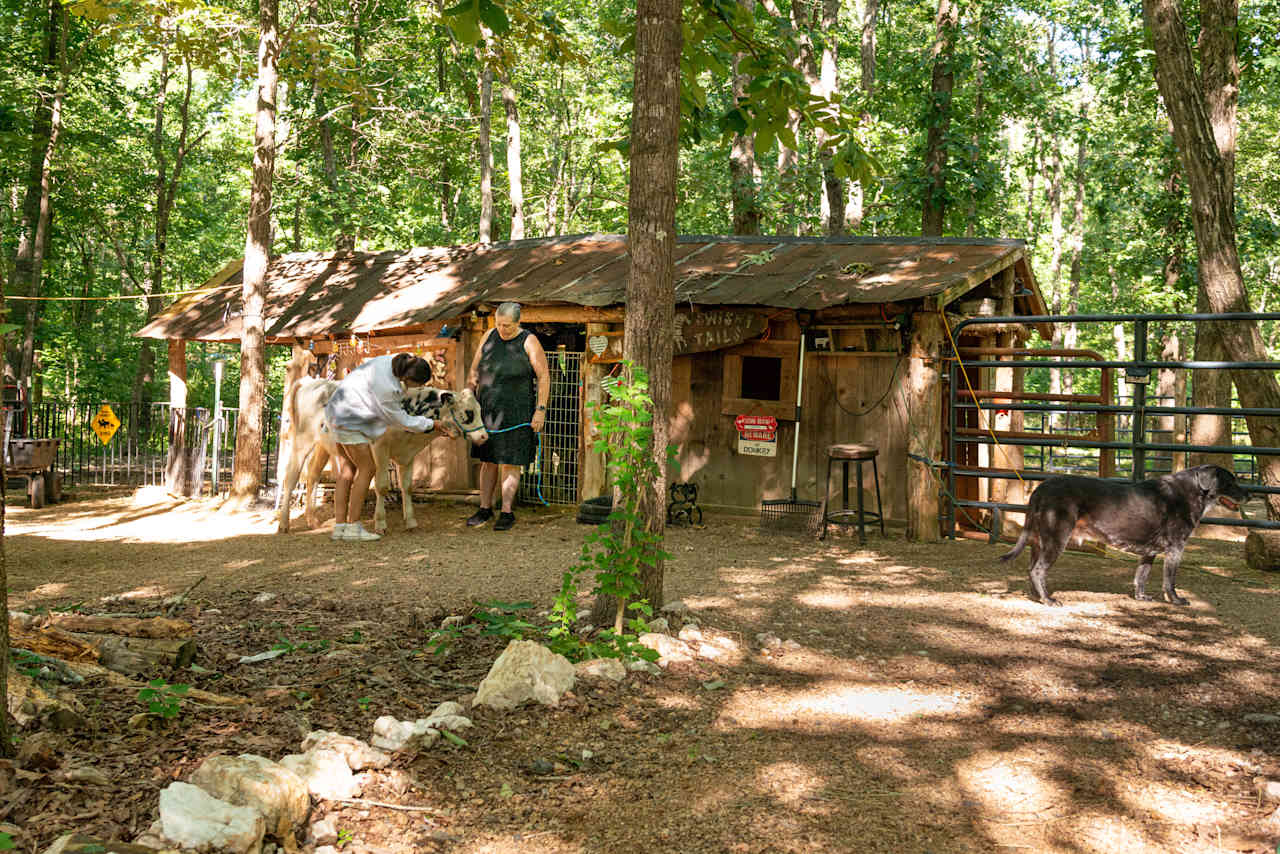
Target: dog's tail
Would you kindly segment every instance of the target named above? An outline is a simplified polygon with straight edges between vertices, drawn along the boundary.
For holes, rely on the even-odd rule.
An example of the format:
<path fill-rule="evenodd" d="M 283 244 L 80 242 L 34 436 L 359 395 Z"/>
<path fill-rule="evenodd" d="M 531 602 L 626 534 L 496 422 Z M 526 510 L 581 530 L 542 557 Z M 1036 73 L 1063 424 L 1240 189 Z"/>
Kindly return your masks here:
<path fill-rule="evenodd" d="M 1019 555 L 1024 549 L 1027 543 L 1029 536 L 1029 526 L 1024 526 L 1017 542 L 1012 550 L 1000 557 L 1000 561 L 1010 561 Z"/>

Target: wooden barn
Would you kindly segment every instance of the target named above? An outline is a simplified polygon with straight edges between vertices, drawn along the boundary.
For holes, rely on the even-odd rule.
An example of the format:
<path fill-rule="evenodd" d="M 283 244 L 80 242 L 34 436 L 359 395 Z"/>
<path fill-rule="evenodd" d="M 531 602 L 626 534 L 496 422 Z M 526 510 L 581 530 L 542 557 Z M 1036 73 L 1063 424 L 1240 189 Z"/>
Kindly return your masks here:
<path fill-rule="evenodd" d="M 702 506 L 759 509 L 761 501 L 790 495 L 794 432 L 800 430 L 796 491 L 800 498 L 820 501 L 825 490 L 828 445 L 853 442 L 876 445 L 885 515 L 906 522 L 911 535 L 931 540 L 938 535 L 939 482 L 931 468 L 945 448 L 945 361 L 953 352 L 946 325 L 971 315 L 1029 316 L 1047 313 L 1020 240 L 862 237 L 685 236 L 676 247 L 676 328 L 652 332 L 674 336 L 672 438 L 678 445 L 679 468 L 671 478 L 697 483 Z M 372 253 L 304 253 L 279 256 L 269 265 L 265 324 L 267 344 L 293 346 L 295 375 L 314 357 L 315 369 L 335 377 L 370 355 L 404 350 L 433 355 L 451 387 L 461 387 L 476 344 L 503 300 L 522 303 L 524 324 L 540 337 L 552 368 L 553 390 L 539 471 L 523 479 L 522 490 L 535 490 L 552 503 L 575 503 L 605 490 L 605 471 L 592 447 L 588 402 L 601 399 L 601 381 L 619 366 L 629 259 L 624 235 L 584 235 L 481 245 Z M 174 405 L 185 406 L 186 342 L 240 340 L 240 261 L 223 268 L 200 292 L 181 298 L 137 334 L 168 341 Z M 463 441 L 439 438 L 423 453 L 415 470 L 415 488 L 442 493 L 475 489 L 472 467 Z M 953 343 L 987 353 L 1016 347 L 1035 331 L 1047 337 L 1048 329 L 1016 323 L 980 327 L 983 336 Z M 969 378 L 975 388 L 1013 390 L 1013 371 L 993 370 Z"/>

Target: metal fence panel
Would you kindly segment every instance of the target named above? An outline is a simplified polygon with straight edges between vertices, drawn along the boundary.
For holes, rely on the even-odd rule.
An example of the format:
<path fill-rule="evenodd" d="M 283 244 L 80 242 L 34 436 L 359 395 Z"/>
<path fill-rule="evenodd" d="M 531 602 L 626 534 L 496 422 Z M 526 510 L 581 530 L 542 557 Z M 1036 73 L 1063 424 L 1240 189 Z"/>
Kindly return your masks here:
<path fill-rule="evenodd" d="M 951 332 L 957 342 L 963 330 L 974 331 L 987 324 L 1098 323 L 1131 325 L 1135 353 L 1132 360 L 1050 359 L 1027 349 L 1005 360 L 990 358 L 961 359 L 949 351 L 947 416 L 948 436 L 944 462 L 944 529 L 951 538 L 957 534 L 957 508 L 983 509 L 993 513 L 991 539 L 999 537 L 999 514 L 1003 511 L 1022 512 L 1027 505 L 957 497 L 957 478 L 1040 481 L 1056 474 L 1099 475 L 1103 451 L 1114 466 L 1113 479 L 1138 481 L 1172 471 L 1175 456 L 1186 453 L 1231 454 L 1234 471 L 1252 493 L 1280 493 L 1258 482 L 1257 457 L 1280 455 L 1280 447 L 1251 445 L 1245 421 L 1245 416 L 1280 416 L 1280 411 L 1266 409 L 1194 407 L 1186 401 L 1151 395 L 1147 389 L 1158 370 L 1280 372 L 1280 360 L 1247 363 L 1155 360 L 1147 358 L 1149 325 L 1160 323 L 1280 320 L 1280 313 L 1239 313 L 1235 314 L 1133 314 L 971 318 L 956 325 Z M 1053 400 L 1053 395 L 969 389 L 966 378 L 985 368 L 1090 370 L 1113 369 L 1122 373 L 1114 404 Z M 1180 432 L 1154 420 L 1196 414 L 1225 415 L 1231 418 L 1232 445 L 1199 445 L 1191 443 L 1189 418 Z M 1018 446 L 1023 452 L 1023 467 L 1015 473 L 975 465 L 977 447 Z M 1021 411 L 1028 420 L 1016 435 L 991 429 L 996 412 Z M 1280 530 L 1280 521 L 1208 517 L 1206 523 Z M 1097 417 L 1106 412 L 1117 419 L 1110 440 L 1099 435 Z"/>

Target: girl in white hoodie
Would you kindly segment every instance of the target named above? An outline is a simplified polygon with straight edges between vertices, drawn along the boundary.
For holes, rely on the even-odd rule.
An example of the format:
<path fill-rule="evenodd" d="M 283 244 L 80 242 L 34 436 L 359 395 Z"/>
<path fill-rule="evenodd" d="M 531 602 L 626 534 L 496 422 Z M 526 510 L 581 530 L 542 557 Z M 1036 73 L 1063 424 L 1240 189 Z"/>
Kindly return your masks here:
<path fill-rule="evenodd" d="M 404 353 L 377 357 L 364 362 L 342 379 L 325 407 L 325 429 L 335 438 L 339 452 L 333 461 L 336 467 L 334 540 L 368 541 L 380 539 L 381 535 L 365 530 L 359 520 L 375 468 L 371 444 L 391 426 L 414 432 L 431 432 L 435 426 L 432 418 L 408 414 L 401 405 L 401 399 L 407 389 L 426 385 L 432 377 L 430 363 L 421 358 Z"/>

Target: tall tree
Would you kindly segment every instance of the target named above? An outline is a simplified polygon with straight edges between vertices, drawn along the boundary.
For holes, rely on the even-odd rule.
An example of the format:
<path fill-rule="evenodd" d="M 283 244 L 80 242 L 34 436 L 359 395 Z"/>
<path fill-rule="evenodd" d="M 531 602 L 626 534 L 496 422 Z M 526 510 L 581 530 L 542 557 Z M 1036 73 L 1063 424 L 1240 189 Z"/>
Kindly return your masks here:
<path fill-rule="evenodd" d="M 252 181 L 243 267 L 241 357 L 239 404 L 231 499 L 235 506 L 244 506 L 256 498 L 261 481 L 261 458 L 266 384 L 264 311 L 266 295 L 266 272 L 270 262 L 272 236 L 271 213 L 276 148 L 275 133 L 279 52 L 278 19 L 278 0 L 260 0 L 257 93 Z"/>
<path fill-rule="evenodd" d="M 1143 0 L 1144 19 L 1154 47 L 1157 85 L 1170 117 L 1192 201 L 1192 215 L 1200 274 L 1200 285 L 1210 310 L 1216 313 L 1246 312 L 1250 310 L 1236 239 L 1231 160 L 1222 156 L 1214 124 L 1232 120 L 1234 112 L 1211 112 L 1210 103 L 1198 80 L 1179 0 Z M 1236 7 L 1234 0 L 1201 0 L 1201 31 L 1213 31 L 1201 44 L 1202 62 L 1231 64 L 1235 53 Z M 1234 321 L 1220 323 L 1224 348 L 1233 361 L 1266 361 L 1267 353 L 1256 321 Z M 1280 386 L 1268 371 L 1243 371 L 1232 374 L 1242 404 L 1251 408 L 1280 408 Z M 1280 446 L 1280 421 L 1273 417 L 1255 415 L 1246 419 L 1253 445 Z M 1280 458 L 1260 456 L 1262 483 L 1280 487 Z M 1280 519 L 1280 496 L 1268 495 L 1269 516 Z"/>
<path fill-rule="evenodd" d="M 477 142 L 480 165 L 480 216 L 478 230 L 478 241 L 483 244 L 491 243 L 494 207 L 493 188 L 493 161 L 491 140 L 492 88 L 493 72 L 482 50 L 477 50 L 481 63 L 477 79 L 479 90 L 479 120 Z"/>
<path fill-rule="evenodd" d="M 939 0 L 935 22 L 935 35 L 931 51 L 932 73 L 929 99 L 926 111 L 927 138 L 924 159 L 925 182 L 922 209 L 922 236 L 939 236 L 943 234 L 947 202 L 947 187 L 948 135 L 952 113 L 952 97 L 954 86 L 955 40 L 959 22 L 958 4 L 953 0 Z"/>
<path fill-rule="evenodd" d="M 755 150 L 754 135 L 743 129 L 733 135 L 730 151 L 730 189 L 732 228 L 734 234 L 760 234 L 762 213 L 759 196 L 761 173 Z M 749 74 L 741 73 L 740 68 L 745 55 L 739 50 L 733 54 L 731 84 L 735 105 L 743 103 L 748 97 L 747 88 L 751 78 Z M 755 0 L 740 0 L 743 7 L 750 14 L 754 14 Z"/>
<path fill-rule="evenodd" d="M 622 355 L 647 370 L 653 409 L 652 450 L 659 474 L 640 495 L 639 511 L 646 520 L 646 531 L 661 537 L 665 529 L 666 461 L 674 348 L 672 335 L 653 333 L 674 328 L 674 262 L 676 241 L 675 210 L 679 147 L 682 0 L 637 0 L 628 215 L 628 242 L 630 265 L 626 293 L 627 312 Z M 662 604 L 664 566 L 660 555 L 647 555 L 642 564 L 642 595 L 656 611 Z M 618 603 L 599 597 L 592 610 L 592 622 L 607 625 Z"/>
<path fill-rule="evenodd" d="M 859 66 L 860 73 L 859 86 L 866 105 L 870 103 L 876 87 L 876 20 L 878 16 L 879 0 L 862 0 L 861 12 Z M 850 182 L 844 217 L 846 225 L 850 230 L 855 231 L 861 228 L 865 213 L 865 199 L 866 189 L 860 179 Z M 862 122 L 865 126 L 870 123 L 871 117 L 865 106 L 862 115 Z"/>
<path fill-rule="evenodd" d="M 66 7 L 60 2 L 53 0 L 47 6 L 41 82 L 37 89 L 33 113 L 27 177 L 19 234 L 11 281 L 12 292 L 28 296 L 18 359 L 13 372 L 19 384 L 31 389 L 35 347 L 35 330 L 40 308 L 39 297 L 52 217 L 51 186 L 52 165 L 62 125 L 62 109 L 65 96 L 67 72 L 66 43 L 69 22 Z"/>
<path fill-rule="evenodd" d="M 508 72 L 504 72 L 502 83 L 502 98 L 505 110 L 507 129 L 507 140 L 506 155 L 511 212 L 510 240 L 522 240 L 525 236 L 524 217 L 524 196 L 522 170 L 522 150 L 520 122 L 517 107 L 516 94 Z"/>

